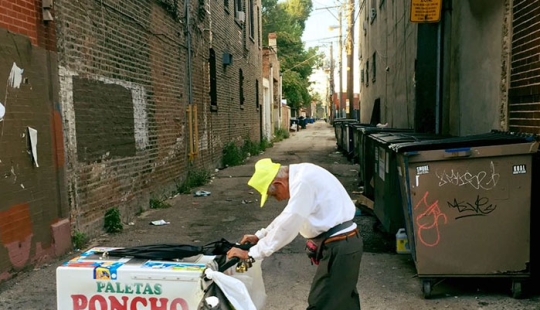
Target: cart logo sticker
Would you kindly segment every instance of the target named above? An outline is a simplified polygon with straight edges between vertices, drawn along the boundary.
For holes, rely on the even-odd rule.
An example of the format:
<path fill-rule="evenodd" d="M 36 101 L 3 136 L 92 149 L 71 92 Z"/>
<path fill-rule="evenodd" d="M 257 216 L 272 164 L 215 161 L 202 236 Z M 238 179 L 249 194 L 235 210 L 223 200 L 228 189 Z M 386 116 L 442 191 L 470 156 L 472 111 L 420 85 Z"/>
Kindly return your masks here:
<path fill-rule="evenodd" d="M 416 167 L 416 174 L 419 175 L 424 174 L 428 174 L 429 172 L 429 166 L 427 165 L 422 166 Z"/>
<path fill-rule="evenodd" d="M 206 268 L 205 264 L 188 263 L 172 262 L 164 262 L 148 261 L 141 266 L 141 268 L 146 268 L 166 270 L 189 271 L 193 271 L 202 272 Z"/>
<path fill-rule="evenodd" d="M 172 299 L 163 296 L 163 291 L 162 284 L 156 283 L 125 283 L 104 281 L 106 282 L 97 281 L 96 293 L 92 295 L 82 294 L 71 294 L 72 310 L 91 310 L 95 309 L 108 310 L 137 310 L 142 309 L 189 310 L 189 306 L 187 302 L 184 298 L 176 298 Z"/>
<path fill-rule="evenodd" d="M 438 199 L 431 203 L 426 200 L 430 192 L 426 192 L 421 200 L 416 205 L 414 208 L 415 222 L 417 229 L 418 240 L 424 245 L 428 247 L 434 247 L 439 243 L 440 239 L 439 223 L 447 224 L 447 218 L 446 214 L 442 212 L 438 204 Z"/>
<path fill-rule="evenodd" d="M 450 171 L 445 170 L 441 171 L 437 170 L 436 173 L 437 177 L 439 180 L 439 187 L 446 185 L 464 186 L 469 185 L 476 189 L 491 190 L 496 187 L 498 182 L 500 178 L 500 174 L 496 172 L 495 166 L 493 162 L 491 162 L 489 171 L 482 170 L 474 173 L 467 170 L 464 172 L 460 171 L 457 169 L 450 169 Z"/>
<path fill-rule="evenodd" d="M 512 174 L 516 175 L 519 174 L 525 174 L 527 173 L 526 169 L 526 165 L 524 164 L 520 165 L 514 165 L 513 168 Z"/>
<path fill-rule="evenodd" d="M 117 280 L 117 269 L 122 266 L 123 266 L 123 263 L 115 262 L 108 262 L 101 264 L 97 267 L 94 270 L 94 274 L 93 272 L 94 279 L 99 280 Z"/>

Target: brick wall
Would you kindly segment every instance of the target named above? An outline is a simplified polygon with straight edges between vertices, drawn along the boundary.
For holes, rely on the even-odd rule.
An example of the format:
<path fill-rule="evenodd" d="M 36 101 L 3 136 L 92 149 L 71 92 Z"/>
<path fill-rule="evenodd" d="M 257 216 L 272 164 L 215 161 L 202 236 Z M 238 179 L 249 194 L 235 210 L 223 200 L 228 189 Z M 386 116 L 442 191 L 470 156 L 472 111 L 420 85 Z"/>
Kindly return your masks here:
<path fill-rule="evenodd" d="M 229 1 L 229 9 L 223 8 L 223 2 L 207 1 L 202 11 L 198 1 L 191 1 L 189 24 L 184 17 L 182 0 L 175 11 L 173 1 L 155 0 L 112 0 L 75 2 L 70 0 L 56 0 L 55 5 L 58 24 L 58 46 L 60 73 L 60 100 L 65 120 L 65 135 L 68 173 L 69 201 L 71 207 L 73 229 L 94 236 L 102 231 L 104 211 L 113 207 L 119 207 L 124 220 L 129 221 L 140 211 L 148 208 L 150 198 L 166 198 L 175 190 L 175 184 L 183 182 L 189 169 L 213 169 L 220 165 L 223 146 L 230 141 L 241 143 L 246 137 L 259 141 L 259 118 L 256 109 L 255 82 L 261 83 L 261 60 L 257 31 L 253 40 L 245 30 L 250 25 L 248 15 L 245 24 L 234 21 L 233 1 Z M 217 66 L 217 111 L 210 111 L 210 91 L 208 62 L 210 47 L 215 51 Z M 226 66 L 222 65 L 222 55 L 226 52 L 233 55 L 233 63 Z M 243 106 L 240 99 L 239 71 L 243 71 Z M 185 27 L 188 23 L 189 27 L 190 41 Z M 192 53 L 188 58 L 188 47 Z M 190 135 L 190 126 L 194 134 Z"/>
<path fill-rule="evenodd" d="M 538 23 L 538 16 L 540 16 L 540 6 L 538 1 L 530 0 L 517 0 L 513 2 L 513 17 L 512 32 L 513 34 L 511 52 L 512 56 L 510 66 L 510 83 L 508 103 L 509 113 L 509 130 L 519 132 L 540 133 L 540 23 Z"/>
<path fill-rule="evenodd" d="M 0 0 L 0 28 L 4 28 L 14 33 L 25 35 L 31 40 L 32 44 L 54 51 L 56 49 L 55 26 L 54 21 L 44 21 L 42 11 L 42 0 Z M 54 10 L 50 12 L 54 17 Z"/>
<path fill-rule="evenodd" d="M 0 116 L 0 193 L 0 282 L 11 277 L 15 273 L 32 265 L 45 262 L 68 251 L 71 247 L 71 236 L 69 230 L 68 213 L 63 184 L 64 164 L 63 138 L 61 117 L 57 106 L 58 94 L 57 61 L 55 53 L 31 44 L 36 40 L 0 28 L 0 79 L 8 84 L 0 89 L 0 108 L 6 113 Z M 35 130 L 36 136 L 29 135 Z M 35 149 L 31 148 L 35 141 Z"/>

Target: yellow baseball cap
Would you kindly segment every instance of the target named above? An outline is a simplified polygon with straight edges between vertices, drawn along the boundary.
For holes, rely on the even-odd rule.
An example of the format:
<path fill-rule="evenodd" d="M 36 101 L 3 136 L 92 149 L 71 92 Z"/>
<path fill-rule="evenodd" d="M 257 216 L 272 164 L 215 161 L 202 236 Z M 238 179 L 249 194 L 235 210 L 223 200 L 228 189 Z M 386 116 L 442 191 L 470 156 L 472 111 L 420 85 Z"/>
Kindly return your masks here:
<path fill-rule="evenodd" d="M 277 163 L 273 163 L 270 158 L 266 158 L 258 161 L 255 165 L 255 172 L 247 184 L 254 188 L 261 194 L 261 202 L 260 206 L 262 208 L 268 197 L 267 193 L 270 185 L 279 171 L 281 165 Z"/>

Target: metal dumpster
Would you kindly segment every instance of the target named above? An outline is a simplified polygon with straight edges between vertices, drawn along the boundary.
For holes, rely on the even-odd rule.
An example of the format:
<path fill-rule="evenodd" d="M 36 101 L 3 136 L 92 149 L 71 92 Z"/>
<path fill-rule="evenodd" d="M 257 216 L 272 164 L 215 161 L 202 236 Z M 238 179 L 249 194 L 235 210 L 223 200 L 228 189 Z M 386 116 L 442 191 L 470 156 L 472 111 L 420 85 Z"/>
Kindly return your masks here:
<path fill-rule="evenodd" d="M 396 143 L 413 142 L 427 140 L 440 139 L 444 136 L 430 134 L 399 132 L 372 133 L 368 138 L 373 140 L 374 150 L 374 172 L 373 176 L 374 184 L 374 206 L 373 210 L 384 231 L 394 236 L 398 230 L 405 227 L 405 220 L 402 206 L 401 205 L 402 201 L 399 182 L 396 157 L 396 153 L 390 149 L 391 145 Z"/>
<path fill-rule="evenodd" d="M 354 163 L 359 163 L 360 158 L 359 157 L 359 153 L 360 135 L 359 130 L 360 128 L 369 127 L 373 127 L 376 125 L 372 125 L 367 123 L 365 123 L 354 122 L 349 124 L 349 156 L 348 156 L 350 160 Z"/>
<path fill-rule="evenodd" d="M 517 298 L 521 296 L 523 280 L 530 277 L 530 244 L 532 157 L 538 150 L 538 143 L 534 136 L 493 132 L 485 134 L 444 139 L 435 141 L 395 144 L 391 146 L 397 154 L 397 161 L 407 233 L 418 276 L 421 280 L 424 297 L 430 297 L 435 279 L 447 277 L 507 277 L 512 279 L 512 296 Z"/>
<path fill-rule="evenodd" d="M 349 124 L 357 122 L 357 120 L 353 119 L 341 118 L 343 119 L 336 119 L 334 127 L 335 127 L 337 144 L 338 145 L 338 149 L 346 155 L 348 154 L 350 146 L 349 145 L 350 141 Z"/>
<path fill-rule="evenodd" d="M 364 188 L 363 195 L 372 200 L 374 199 L 374 188 L 372 180 L 375 169 L 375 157 L 373 140 L 368 138 L 371 134 L 381 133 L 402 132 L 414 132 L 410 129 L 394 128 L 383 128 L 364 126 L 366 127 L 357 127 L 358 132 L 358 151 L 359 165 L 358 178 L 359 182 L 358 185 Z"/>

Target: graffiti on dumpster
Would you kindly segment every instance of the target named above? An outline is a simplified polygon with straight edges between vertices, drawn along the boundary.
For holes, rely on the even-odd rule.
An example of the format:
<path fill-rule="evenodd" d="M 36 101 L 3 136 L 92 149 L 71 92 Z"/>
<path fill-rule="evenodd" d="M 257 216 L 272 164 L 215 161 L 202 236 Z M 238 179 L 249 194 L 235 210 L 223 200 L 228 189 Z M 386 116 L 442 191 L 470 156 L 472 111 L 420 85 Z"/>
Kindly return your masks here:
<path fill-rule="evenodd" d="M 421 213 L 416 214 L 415 222 L 417 229 L 418 240 L 427 247 L 434 247 L 439 243 L 440 239 L 439 223 L 447 224 L 447 216 L 441 210 L 438 204 L 438 199 L 432 203 L 428 203 L 427 198 L 430 192 L 426 192 L 423 197 L 414 208 L 414 209 Z"/>
<path fill-rule="evenodd" d="M 437 177 L 439 180 L 439 186 L 441 187 L 445 185 L 450 184 L 457 186 L 462 186 L 469 185 L 476 189 L 492 190 L 496 186 L 500 178 L 500 174 L 496 172 L 492 161 L 490 164 L 490 171 L 481 171 L 474 174 L 469 172 L 468 170 L 464 172 L 456 171 L 453 168 L 449 171 L 443 170 L 442 172 L 438 171 L 436 173 Z"/>
<path fill-rule="evenodd" d="M 488 197 L 481 197 L 478 194 L 475 201 L 471 203 L 472 202 L 461 201 L 456 198 L 452 201 L 447 201 L 448 206 L 451 208 L 455 208 L 460 214 L 454 218 L 457 219 L 474 216 L 485 216 L 489 214 L 495 210 L 497 206 L 490 203 Z"/>

